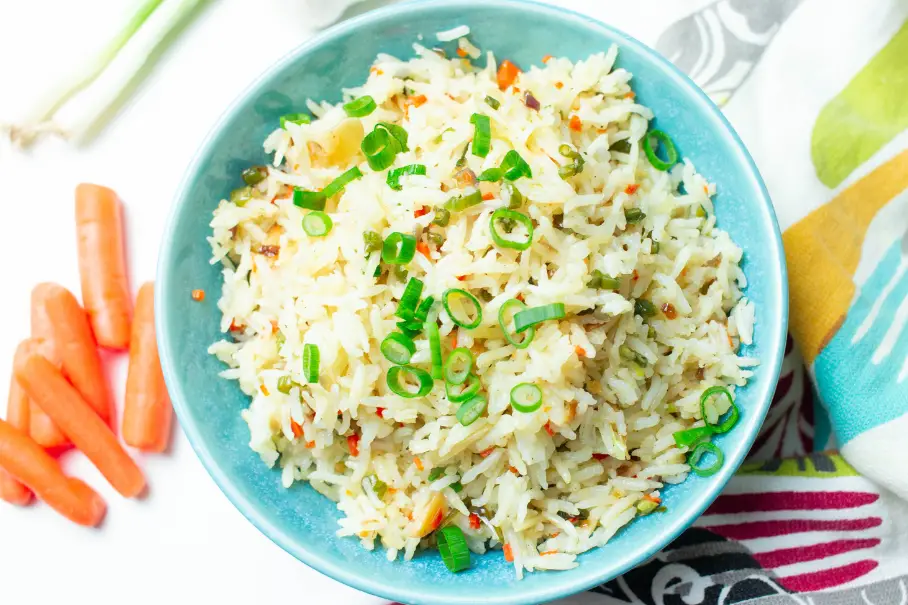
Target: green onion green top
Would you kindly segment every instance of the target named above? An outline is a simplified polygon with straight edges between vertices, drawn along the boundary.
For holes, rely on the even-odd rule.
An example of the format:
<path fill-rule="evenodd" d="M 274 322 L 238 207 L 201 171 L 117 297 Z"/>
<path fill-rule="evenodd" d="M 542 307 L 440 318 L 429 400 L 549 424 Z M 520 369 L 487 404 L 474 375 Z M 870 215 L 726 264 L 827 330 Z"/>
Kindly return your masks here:
<path fill-rule="evenodd" d="M 472 148 L 473 155 L 483 158 L 487 156 L 490 150 L 491 140 L 491 125 L 489 117 L 481 114 L 474 113 L 471 117 L 471 121 L 474 125 L 474 134 Z"/>
<path fill-rule="evenodd" d="M 408 263 L 414 258 L 416 250 L 416 239 L 414 235 L 397 232 L 393 232 L 384 241 L 382 247 L 382 261 L 389 264 L 403 265 Z"/>
<path fill-rule="evenodd" d="M 644 136 L 642 143 L 643 150 L 653 167 L 661 171 L 668 171 L 678 160 L 678 153 L 671 138 L 661 130 L 652 130 Z M 661 143 L 664 150 L 666 159 L 664 160 L 658 156 L 653 146 L 653 140 L 655 140 L 657 145 Z"/>
<path fill-rule="evenodd" d="M 443 295 L 442 302 L 445 310 L 454 324 L 466 329 L 474 329 L 480 325 L 482 320 L 482 311 L 481 306 L 477 298 L 468 292 L 462 289 L 449 289 Z"/>
<path fill-rule="evenodd" d="M 564 318 L 566 314 L 564 303 L 553 303 L 551 304 L 530 308 L 517 312 L 514 317 L 515 330 L 519 333 L 544 321 Z"/>
<path fill-rule="evenodd" d="M 365 117 L 372 113 L 377 107 L 377 106 L 374 100 L 371 96 L 366 95 L 355 99 L 352 101 L 343 105 L 343 108 L 347 115 L 351 117 Z"/>
<path fill-rule="evenodd" d="M 307 235 L 314 237 L 322 237 L 327 235 L 331 230 L 333 226 L 333 222 L 329 215 L 321 211 L 313 211 L 304 216 L 302 222 L 302 226 Z"/>
<path fill-rule="evenodd" d="M 320 354 L 318 346 L 314 344 L 305 344 L 304 346 L 302 363 L 303 367 L 303 374 L 309 384 L 318 383 L 319 373 L 319 368 Z"/>

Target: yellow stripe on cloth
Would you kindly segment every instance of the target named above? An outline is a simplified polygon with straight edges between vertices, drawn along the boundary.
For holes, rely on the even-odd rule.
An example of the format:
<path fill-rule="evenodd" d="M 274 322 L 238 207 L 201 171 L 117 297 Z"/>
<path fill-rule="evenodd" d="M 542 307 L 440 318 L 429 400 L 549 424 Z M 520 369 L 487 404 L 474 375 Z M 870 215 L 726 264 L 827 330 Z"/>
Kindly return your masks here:
<path fill-rule="evenodd" d="M 842 323 L 853 298 L 855 290 L 853 276 L 858 265 L 865 236 L 871 222 L 879 210 L 908 186 L 908 150 L 905 150 L 853 184 L 823 206 L 814 211 L 788 229 L 783 235 L 790 284 L 791 330 L 808 364 L 812 362 Z"/>

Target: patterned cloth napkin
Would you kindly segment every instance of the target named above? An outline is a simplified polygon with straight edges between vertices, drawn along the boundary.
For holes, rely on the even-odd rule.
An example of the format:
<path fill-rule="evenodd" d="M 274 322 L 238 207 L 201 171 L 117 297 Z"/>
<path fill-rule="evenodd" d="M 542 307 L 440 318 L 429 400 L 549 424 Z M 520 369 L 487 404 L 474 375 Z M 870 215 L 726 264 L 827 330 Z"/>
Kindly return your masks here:
<path fill-rule="evenodd" d="M 791 336 L 780 382 L 768 417 L 747 463 L 698 522 L 655 558 L 625 575 L 558 605 L 611 604 L 695 605 L 720 603 L 908 605 L 908 263 L 908 1 L 894 0 L 683 0 L 655 3 L 612 0 L 605 2 L 555 2 L 617 26 L 659 50 L 700 85 L 717 102 L 747 144 L 768 185 L 783 232 L 791 291 Z"/>

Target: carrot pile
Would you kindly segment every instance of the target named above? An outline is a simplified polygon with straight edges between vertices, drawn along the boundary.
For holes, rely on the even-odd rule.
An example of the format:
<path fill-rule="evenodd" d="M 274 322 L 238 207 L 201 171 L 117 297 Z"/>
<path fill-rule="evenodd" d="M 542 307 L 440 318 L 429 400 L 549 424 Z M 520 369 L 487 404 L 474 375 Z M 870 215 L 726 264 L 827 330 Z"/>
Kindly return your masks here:
<path fill-rule="evenodd" d="M 123 497 L 138 497 L 146 488 L 145 477 L 116 436 L 113 426 L 115 416 L 99 349 L 130 350 L 122 433 L 125 443 L 145 452 L 163 452 L 168 446 L 173 415 L 160 366 L 155 338 L 152 282 L 141 286 L 133 309 L 127 276 L 120 200 L 112 189 L 84 183 L 76 188 L 76 222 L 83 307 L 70 291 L 54 283 L 41 283 L 33 289 L 31 297 L 31 337 L 21 342 L 16 351 L 5 420 L 0 420 L 0 499 L 23 507 L 31 502 L 33 495 L 76 524 L 98 526 L 106 513 L 106 503 L 86 483 L 64 475 L 56 456 L 72 446 L 82 452 Z"/>

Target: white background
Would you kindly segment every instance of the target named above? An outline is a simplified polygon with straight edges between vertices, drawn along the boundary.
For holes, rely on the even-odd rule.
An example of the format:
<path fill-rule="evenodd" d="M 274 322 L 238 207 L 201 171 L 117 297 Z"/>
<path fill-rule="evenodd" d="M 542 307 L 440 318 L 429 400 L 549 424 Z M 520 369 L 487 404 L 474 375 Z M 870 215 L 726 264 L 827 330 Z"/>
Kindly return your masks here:
<path fill-rule="evenodd" d="M 158 244 L 176 187 L 195 150 L 214 121 L 244 87 L 275 60 L 314 34 L 312 14 L 305 9 L 308 0 L 215 0 L 163 55 L 105 131 L 90 144 L 79 148 L 54 138 L 23 152 L 0 143 L 0 205 L 3 211 L 0 241 L 6 260 L 0 292 L 0 314 L 4 319 L 0 353 L 0 388 L 5 394 L 16 342 L 28 336 L 29 292 L 38 281 L 55 281 L 79 293 L 73 214 L 73 190 L 80 181 L 98 182 L 116 190 L 126 205 L 127 236 L 133 289 L 154 278 Z M 264 537 L 235 510 L 207 475 L 178 429 L 167 455 L 136 456 L 151 486 L 148 497 L 131 502 L 120 497 L 79 453 L 69 453 L 62 458 L 66 471 L 87 481 L 108 501 L 108 515 L 101 529 L 85 529 L 70 523 L 39 502 L 21 510 L 0 502 L 0 603 L 151 603 L 238 603 L 373 604 L 385 601 L 351 590 L 297 562 Z M 127 20 L 138 0 L 0 0 L 0 122 L 12 122 L 93 55 Z M 622 15 L 611 14 L 607 2 L 560 2 L 593 14 L 646 40 L 678 15 L 663 2 L 649 2 Z M 108 364 L 114 392 L 121 399 L 126 358 L 112 355 Z M 687 11 L 702 2 L 686 4 Z"/>

